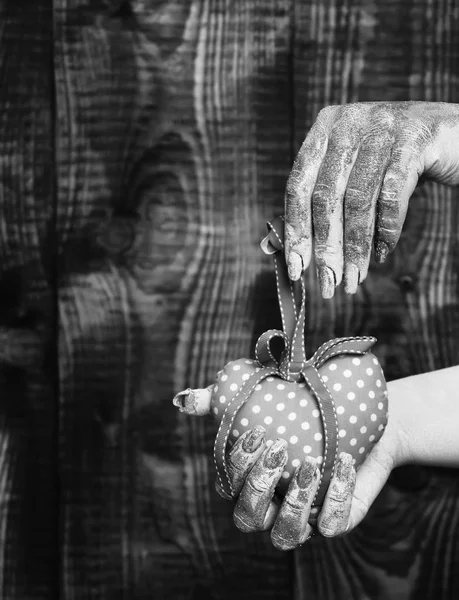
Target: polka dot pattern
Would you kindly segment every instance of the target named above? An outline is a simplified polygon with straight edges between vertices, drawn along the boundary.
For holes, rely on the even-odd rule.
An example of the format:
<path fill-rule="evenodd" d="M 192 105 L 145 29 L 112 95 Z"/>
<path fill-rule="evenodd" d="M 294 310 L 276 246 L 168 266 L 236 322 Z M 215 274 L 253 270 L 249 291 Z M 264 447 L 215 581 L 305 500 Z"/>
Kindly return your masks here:
<path fill-rule="evenodd" d="M 278 487 L 279 493 L 285 493 L 291 477 L 306 455 L 323 461 L 325 441 L 321 412 L 316 399 L 304 382 L 298 383 L 285 381 L 278 376 L 270 376 L 254 387 L 250 399 L 238 412 L 230 432 L 229 447 L 245 432 L 259 424 L 266 428 L 267 446 L 280 437 L 288 442 L 289 459 Z M 345 355 L 335 356 L 320 367 L 319 374 L 331 393 L 334 400 L 338 431 L 338 452 L 348 452 L 354 457 L 356 466 L 360 465 L 384 432 L 387 420 L 388 399 L 385 381 L 380 365 L 372 354 L 359 356 Z M 255 361 L 243 359 L 228 364 L 219 374 L 213 389 L 212 408 L 216 421 L 220 422 L 226 407 L 238 393 L 241 387 L 261 366 Z"/>

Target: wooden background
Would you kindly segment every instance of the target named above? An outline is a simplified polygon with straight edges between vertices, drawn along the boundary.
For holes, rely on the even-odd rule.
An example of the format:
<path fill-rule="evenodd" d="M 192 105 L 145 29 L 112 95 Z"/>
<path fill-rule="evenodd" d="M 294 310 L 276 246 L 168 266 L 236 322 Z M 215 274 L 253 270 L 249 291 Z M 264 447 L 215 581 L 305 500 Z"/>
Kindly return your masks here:
<path fill-rule="evenodd" d="M 153 598 L 196 600 L 257 599 L 447 599 L 459 597 L 459 479 L 456 471 L 407 468 L 395 474 L 362 526 L 342 540 L 317 539 L 292 554 L 275 552 L 266 535 L 242 535 L 231 524 L 231 506 L 214 494 L 210 450 L 214 431 L 209 421 L 184 419 L 170 405 L 174 393 L 187 386 L 208 385 L 224 362 L 251 353 L 257 334 L 278 322 L 271 266 L 258 247 L 266 219 L 282 211 L 285 182 L 295 154 L 319 109 L 328 104 L 358 101 L 419 99 L 458 102 L 459 10 L 451 0 L 37 0 L 0 0 L 0 596 L 2 600 L 80 599 L 141 600 Z M 333 301 L 320 301 L 313 271 L 306 276 L 309 294 L 307 338 L 309 351 L 334 334 L 377 334 L 378 351 L 391 378 L 459 363 L 458 191 L 425 183 L 413 198 L 402 242 L 386 266 L 375 266 L 355 298 L 339 292 Z"/>

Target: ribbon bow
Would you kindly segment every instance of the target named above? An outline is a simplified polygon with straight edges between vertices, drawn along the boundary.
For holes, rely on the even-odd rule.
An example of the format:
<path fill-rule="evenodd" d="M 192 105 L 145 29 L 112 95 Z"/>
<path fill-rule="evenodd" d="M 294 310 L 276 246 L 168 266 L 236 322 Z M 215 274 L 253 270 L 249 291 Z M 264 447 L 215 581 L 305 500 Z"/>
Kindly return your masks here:
<path fill-rule="evenodd" d="M 283 330 L 268 330 L 259 337 L 255 349 L 256 358 L 262 367 L 244 383 L 229 404 L 223 416 L 216 438 L 214 448 L 214 460 L 222 495 L 230 499 L 234 495 L 226 463 L 226 444 L 237 413 L 250 397 L 256 385 L 268 377 L 275 375 L 287 381 L 304 382 L 316 400 L 321 414 L 324 431 L 324 457 L 321 468 L 321 477 L 317 493 L 313 503 L 316 507 L 321 505 L 334 469 L 338 448 L 338 425 L 333 397 L 318 370 L 326 361 L 338 355 L 349 354 L 363 355 L 369 351 L 376 341 L 375 337 L 352 337 L 336 338 L 323 344 L 310 359 L 306 360 L 304 338 L 305 314 L 305 288 L 303 278 L 296 282 L 289 281 L 284 255 L 284 223 L 282 217 L 278 217 L 268 224 L 268 234 L 260 244 L 264 252 L 273 255 L 279 304 Z M 274 355 L 272 348 L 272 341 L 279 338 L 284 346 L 279 358 Z"/>

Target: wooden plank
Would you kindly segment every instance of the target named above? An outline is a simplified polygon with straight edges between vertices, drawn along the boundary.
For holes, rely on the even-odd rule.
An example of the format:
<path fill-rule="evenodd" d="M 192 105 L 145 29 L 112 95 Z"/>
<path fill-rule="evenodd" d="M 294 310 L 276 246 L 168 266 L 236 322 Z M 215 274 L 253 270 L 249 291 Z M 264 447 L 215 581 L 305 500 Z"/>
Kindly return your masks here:
<path fill-rule="evenodd" d="M 231 508 L 213 494 L 210 455 L 213 432 L 209 423 L 180 418 L 169 405 L 173 393 L 187 385 L 206 385 L 224 361 L 251 351 L 254 336 L 278 318 L 269 265 L 257 249 L 265 218 L 282 209 L 283 188 L 292 159 L 291 135 L 296 149 L 321 105 L 372 98 L 455 98 L 456 82 L 451 66 L 453 32 L 458 25 L 446 3 L 416 0 L 407 5 L 393 0 L 380 6 L 337 0 L 296 2 L 293 22 L 292 3 L 267 0 L 239 4 L 224 0 L 112 3 L 88 3 L 81 0 L 55 0 L 55 54 L 58 119 L 58 234 L 62 259 L 60 267 L 61 472 L 63 492 L 63 594 L 65 598 L 233 597 L 406 598 L 427 592 L 432 597 L 454 597 L 456 586 L 457 473 L 433 471 L 425 486 L 413 493 L 422 476 L 404 477 L 405 489 L 389 486 L 363 526 L 346 539 L 330 542 L 318 539 L 292 556 L 273 552 L 267 536 L 242 536 L 231 525 Z M 339 293 L 333 303 L 320 302 L 312 269 L 309 279 L 309 349 L 334 334 L 376 332 L 381 339 L 379 351 L 393 377 L 457 362 L 457 252 L 448 252 L 458 223 L 453 193 L 431 185 L 419 192 L 419 211 L 411 210 L 403 242 L 387 267 L 375 268 L 361 293 L 352 301 Z M 294 81 L 290 78 L 292 34 L 294 41 Z M 447 41 L 439 54 L 438 34 Z"/>
<path fill-rule="evenodd" d="M 459 23 L 451 3 L 422 0 L 404 3 L 393 0 L 383 3 L 359 3 L 346 0 L 311 1 L 295 3 L 295 46 L 294 75 L 297 148 L 319 109 L 326 105 L 358 101 L 431 100 L 457 102 L 458 77 L 453 65 L 456 52 L 454 41 L 459 33 Z M 311 337 L 316 339 L 333 334 L 372 333 L 381 339 L 377 352 L 384 362 L 387 375 L 392 378 L 458 364 L 459 357 L 457 348 L 459 311 L 457 277 L 458 191 L 427 183 L 418 190 L 412 201 L 402 241 L 385 266 L 373 265 L 368 278 L 356 298 L 346 298 L 340 291 L 334 301 L 326 304 L 320 300 L 314 276 L 309 274 Z M 416 470 L 395 474 L 392 486 L 387 486 L 363 525 L 345 539 L 330 541 L 319 539 L 296 553 L 297 598 L 452 598 L 459 594 L 457 571 L 459 556 L 456 541 L 458 534 L 458 471 Z"/>
<path fill-rule="evenodd" d="M 2 0 L 0 4 L 0 250 L 0 382 L 2 399 L 0 413 L 0 595 L 2 599 L 51 599 L 55 597 L 57 581 L 57 540 L 56 421 L 56 383 L 54 263 L 52 248 L 54 221 L 52 87 L 52 3 L 48 0 L 32 2 Z"/>
<path fill-rule="evenodd" d="M 289 597 L 291 589 L 288 576 L 291 558 L 273 551 L 268 538 L 242 536 L 231 524 L 231 507 L 214 494 L 210 447 L 214 433 L 210 423 L 185 420 L 171 407 L 171 398 L 180 387 L 208 383 L 225 360 L 252 351 L 253 316 L 272 269 L 257 247 L 267 218 L 282 210 L 284 184 L 291 161 L 291 104 L 289 74 L 290 3 L 267 0 L 239 4 L 223 0 L 124 3 L 119 10 L 81 0 L 55 0 L 55 54 L 58 121 L 58 233 L 62 258 L 60 269 L 61 470 L 62 486 L 64 598 L 152 598 L 204 597 L 206 590 L 252 598 L 256 587 L 265 599 Z"/>

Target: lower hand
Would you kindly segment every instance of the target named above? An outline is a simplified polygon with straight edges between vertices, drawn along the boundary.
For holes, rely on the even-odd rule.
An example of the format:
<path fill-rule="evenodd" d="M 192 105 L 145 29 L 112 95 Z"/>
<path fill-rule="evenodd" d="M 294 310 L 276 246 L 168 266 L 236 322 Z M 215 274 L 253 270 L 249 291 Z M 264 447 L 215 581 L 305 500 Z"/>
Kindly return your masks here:
<path fill-rule="evenodd" d="M 379 102 L 331 106 L 322 110 L 305 139 L 296 159 L 287 184 L 285 200 L 285 213 L 286 255 L 290 278 L 296 281 L 310 262 L 314 235 L 316 264 L 321 292 L 324 297 L 331 297 L 344 276 L 345 290 L 352 294 L 367 275 L 372 245 L 375 249 L 377 261 L 382 262 L 397 244 L 405 218 L 409 200 L 421 176 L 446 184 L 459 184 L 459 105 L 442 103 L 417 102 L 383 103 Z"/>
<path fill-rule="evenodd" d="M 291 550 L 301 545 L 311 537 L 316 523 L 319 534 L 328 537 L 334 537 L 351 530 L 363 519 L 388 478 L 392 469 L 402 462 L 403 452 L 402 435 L 395 419 L 391 419 L 385 432 L 380 441 L 373 449 L 356 474 L 350 454 L 341 453 L 319 514 L 311 509 L 319 483 L 320 471 L 314 458 L 307 456 L 298 468 L 283 501 L 274 492 L 288 458 L 288 444 L 283 440 L 277 440 L 268 448 L 265 443 L 265 430 L 259 426 L 247 432 L 234 444 L 227 458 L 228 471 L 236 497 L 233 521 L 242 532 L 269 531 L 273 545 L 280 550 Z"/>
<path fill-rule="evenodd" d="M 444 394 L 458 410 L 453 391 L 457 386 L 457 372 L 459 367 L 440 372 L 389 382 L 390 416 L 384 433 L 356 474 L 351 455 L 341 452 L 320 512 L 311 509 L 319 482 L 319 467 L 313 457 L 307 457 L 298 468 L 285 497 L 281 499 L 274 491 L 288 459 L 288 443 L 280 439 L 268 447 L 265 441 L 265 431 L 262 425 L 246 432 L 237 440 L 227 455 L 227 467 L 235 497 L 234 520 L 237 527 L 244 532 L 269 531 L 274 546 L 281 550 L 291 550 L 303 544 L 312 535 L 315 526 L 324 537 L 334 537 L 350 531 L 361 522 L 386 482 L 393 468 L 408 462 L 423 463 L 430 461 L 444 462 L 446 456 L 454 455 L 457 444 L 456 419 L 448 417 L 454 412 L 449 408 L 441 411 L 447 421 L 438 419 L 438 439 L 446 440 L 445 444 L 424 444 L 435 421 L 435 403 L 430 402 L 434 396 L 438 402 L 438 389 L 444 389 Z M 185 390 L 174 397 L 174 404 L 187 414 L 199 416 L 209 413 L 212 385 L 205 389 Z"/>

